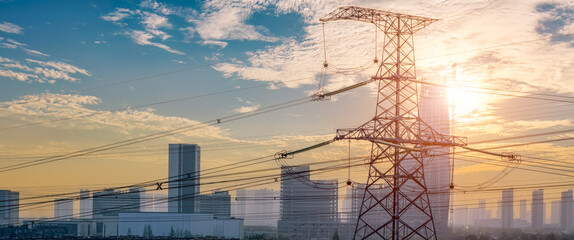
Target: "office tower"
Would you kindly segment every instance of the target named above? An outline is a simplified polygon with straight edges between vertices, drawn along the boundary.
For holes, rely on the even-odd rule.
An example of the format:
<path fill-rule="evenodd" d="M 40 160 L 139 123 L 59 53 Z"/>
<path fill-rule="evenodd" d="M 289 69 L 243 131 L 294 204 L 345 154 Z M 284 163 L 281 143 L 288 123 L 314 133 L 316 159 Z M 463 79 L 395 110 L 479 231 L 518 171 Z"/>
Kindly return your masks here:
<path fill-rule="evenodd" d="M 92 214 L 93 218 L 100 218 L 108 216 L 118 216 L 118 212 L 140 212 L 140 194 L 142 190 L 139 188 L 132 188 L 127 192 L 120 192 L 113 189 L 106 189 L 101 192 L 93 192 L 93 212 Z"/>
<path fill-rule="evenodd" d="M 71 199 L 55 199 L 54 202 L 54 219 L 56 220 L 60 220 L 71 219 L 73 216 L 73 200 Z"/>
<path fill-rule="evenodd" d="M 523 199 L 519 200 L 519 219 L 528 221 L 527 220 L 527 201 L 526 199 Z"/>
<path fill-rule="evenodd" d="M 531 211 L 532 213 L 532 228 L 539 229 L 543 228 L 544 226 L 544 217 L 545 219 L 544 212 L 543 190 L 544 189 L 540 189 L 538 190 L 534 190 L 532 193 Z"/>
<path fill-rule="evenodd" d="M 457 226 L 466 226 L 470 225 L 469 212 L 469 208 L 465 206 L 466 207 L 460 207 L 454 208 L 454 213 L 453 215 L 454 219 L 453 224 Z"/>
<path fill-rule="evenodd" d="M 472 208 L 468 209 L 468 224 L 471 225 L 476 224 L 480 220 L 489 218 L 488 213 L 486 209 L 486 202 L 484 199 L 480 199 L 479 201 L 478 199 L 478 207 L 476 208 Z"/>
<path fill-rule="evenodd" d="M 84 219 L 91 219 L 92 217 L 92 200 L 90 196 L 90 190 L 86 189 L 82 189 L 81 191 L 80 189 L 79 208 L 80 206 L 79 213 L 79 218 Z"/>
<path fill-rule="evenodd" d="M 502 219 L 502 200 L 498 200 L 500 201 L 497 201 L 497 207 L 496 218 Z"/>
<path fill-rule="evenodd" d="M 363 202 L 363 198 L 365 194 L 366 184 L 354 183 L 351 187 L 351 208 L 349 216 L 350 223 L 356 224 L 358 219 L 358 215 L 361 211 L 361 206 Z M 367 215 L 361 219 L 366 220 L 375 225 L 382 225 L 382 223 L 389 220 L 390 216 L 381 214 L 376 212 L 367 212 Z M 377 195 L 380 200 L 382 197 L 390 193 L 392 189 L 388 185 L 381 184 L 370 187 L 371 194 Z M 354 225 L 351 226 L 354 227 Z"/>
<path fill-rule="evenodd" d="M 504 189 L 502 192 L 502 210 L 501 215 L 502 228 L 505 229 L 512 228 L 513 226 L 514 217 L 513 204 L 513 189 Z"/>
<path fill-rule="evenodd" d="M 236 212 L 235 216 L 238 218 L 244 219 L 244 226 L 263 226 L 276 227 L 279 219 L 279 208 L 280 198 L 279 191 L 268 189 L 238 189 L 236 192 Z"/>
<path fill-rule="evenodd" d="M 199 209 L 198 208 L 197 199 L 200 193 L 200 147 L 195 144 L 169 144 L 169 184 L 168 195 L 169 199 L 168 206 L 169 212 L 188 213 L 197 213 Z"/>
<path fill-rule="evenodd" d="M 302 166 L 283 166 L 281 169 L 281 192 L 280 219 L 278 222 L 278 233 L 297 239 L 331 239 L 336 231 L 338 222 L 338 195 L 337 180 L 311 180 L 309 166 L 306 165 Z"/>
<path fill-rule="evenodd" d="M 424 160 L 424 170 L 426 185 L 429 195 L 429 199 L 435 226 L 438 238 L 442 238 L 444 232 L 448 231 L 449 200 L 451 168 L 450 163 L 450 147 L 433 147 L 428 149 L 430 155 L 436 156 Z M 422 85 L 419 106 L 419 111 L 421 119 L 434 129 L 440 133 L 446 135 L 450 135 L 450 125 L 448 99 L 446 92 L 447 88 L 429 85 Z"/>
<path fill-rule="evenodd" d="M 573 192 L 570 188 L 570 190 L 562 192 L 561 193 L 560 220 L 560 227 L 564 230 L 568 231 L 572 229 L 573 227 Z"/>
<path fill-rule="evenodd" d="M 19 223 L 19 192 L 15 192 L 7 190 L 0 190 L 0 225 L 4 226 L 7 225 L 14 225 Z"/>
<path fill-rule="evenodd" d="M 551 201 L 551 209 L 550 224 L 558 226 L 560 225 L 561 216 L 560 212 L 561 204 L 561 200 Z"/>
<path fill-rule="evenodd" d="M 217 218 L 231 218 L 230 212 L 231 204 L 231 197 L 227 191 L 216 191 L 211 194 L 201 195 L 197 201 L 199 208 L 199 213 L 212 214 Z"/>

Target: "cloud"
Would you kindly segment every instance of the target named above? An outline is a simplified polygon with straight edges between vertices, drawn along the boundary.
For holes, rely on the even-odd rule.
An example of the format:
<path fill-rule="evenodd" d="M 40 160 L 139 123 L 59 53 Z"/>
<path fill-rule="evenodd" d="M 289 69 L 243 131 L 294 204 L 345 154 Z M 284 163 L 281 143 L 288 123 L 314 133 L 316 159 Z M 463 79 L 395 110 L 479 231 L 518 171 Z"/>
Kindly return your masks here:
<path fill-rule="evenodd" d="M 55 129 L 65 132 L 69 130 L 80 131 L 98 129 L 104 132 L 115 132 L 114 135 L 132 136 L 133 137 L 153 133 L 160 131 L 166 131 L 185 126 L 198 126 L 198 130 L 180 133 L 184 136 L 217 138 L 225 138 L 226 133 L 222 129 L 206 125 L 199 122 L 184 118 L 158 115 L 151 109 L 136 110 L 132 109 L 117 111 L 93 110 L 88 108 L 88 106 L 101 104 L 102 100 L 94 96 L 89 96 L 73 94 L 64 94 L 45 93 L 37 95 L 28 95 L 20 97 L 20 99 L 7 102 L 0 103 L 0 108 L 4 115 L 10 115 L 9 119 L 17 118 L 25 122 L 44 122 L 48 120 L 55 120 L 65 118 L 71 118 L 70 120 L 64 121 L 56 121 L 44 124 L 44 128 Z M 23 123 L 14 122 L 11 124 L 20 125 Z"/>
<path fill-rule="evenodd" d="M 166 17 L 158 15 L 158 14 L 146 12 L 143 12 L 142 16 L 143 20 L 143 22 L 142 23 L 146 26 L 144 27 L 152 29 L 157 29 L 163 27 L 168 28 L 172 28 L 172 24 L 168 22 L 168 20 Z"/>
<path fill-rule="evenodd" d="M 246 23 L 253 13 L 265 9 L 269 2 L 252 3 L 239 1 L 214 1 L 204 2 L 201 15 L 191 8 L 174 7 L 166 4 L 148 0 L 141 3 L 142 10 L 117 9 L 101 18 L 125 27 L 124 31 L 137 34 L 140 37 L 144 36 L 141 31 L 147 32 L 146 39 L 151 40 L 150 35 L 161 38 L 162 42 L 173 36 L 165 31 L 170 29 L 174 26 L 170 21 L 170 17 L 177 17 L 182 18 L 192 25 L 175 28 L 182 33 L 184 39 L 180 41 L 188 43 L 193 39 L 196 33 L 201 39 L 200 44 L 207 45 L 215 45 L 224 49 L 227 45 L 226 40 L 245 40 L 254 41 L 277 42 L 282 39 L 268 34 L 269 31 L 264 27 L 251 25 Z M 133 16 L 139 17 L 139 26 L 133 26 L 123 21 Z M 152 45 L 174 53 L 181 51 L 173 51 L 164 44 L 144 44 L 147 45 Z M 142 41 L 137 40 L 132 37 L 136 43 L 141 45 Z"/>
<path fill-rule="evenodd" d="M 4 77 L 11 78 L 15 79 L 19 81 L 26 81 L 30 79 L 37 79 L 37 76 L 32 74 L 24 73 L 20 72 L 16 72 L 9 70 L 0 69 L 0 76 Z"/>
<path fill-rule="evenodd" d="M 116 10 L 102 17 L 103 20 L 109 21 L 125 28 L 122 32 L 125 35 L 131 38 L 136 44 L 153 46 L 175 54 L 184 55 L 186 53 L 174 49 L 165 44 L 152 41 L 153 39 L 158 38 L 162 41 L 165 41 L 173 36 L 160 29 L 171 29 L 173 26 L 167 17 L 156 13 L 140 10 L 132 10 L 121 8 L 117 8 Z M 160 9 L 161 6 L 152 2 L 143 2 L 141 6 L 155 9 L 165 15 L 168 15 L 174 13 L 164 8 Z M 143 30 L 136 29 L 123 22 L 122 21 L 134 16 L 138 18 L 139 26 Z"/>
<path fill-rule="evenodd" d="M 91 76 L 91 74 L 86 70 L 67 63 L 52 61 L 43 61 L 30 59 L 26 59 L 25 63 L 6 58 L 0 58 L 0 76 L 6 77 L 22 81 L 29 81 L 27 82 L 35 81 L 41 83 L 47 82 L 50 83 L 55 83 L 55 80 L 64 80 L 72 82 L 76 82 L 80 79 L 69 75 L 71 74 L 87 76 Z"/>
<path fill-rule="evenodd" d="M 0 37 L 0 47 L 4 48 L 15 49 L 21 49 L 25 51 L 27 53 L 31 55 L 48 56 L 50 56 L 46 54 L 36 50 L 28 49 L 26 44 L 22 43 L 19 42 L 9 38 L 4 38 Z"/>
<path fill-rule="evenodd" d="M 255 26 L 246 24 L 246 22 L 254 11 L 265 9 L 263 5 L 242 2 L 228 1 L 212 1 L 204 5 L 204 13 L 196 19 L 190 19 L 189 21 L 195 23 L 197 33 L 204 41 L 217 40 L 253 40 L 271 42 L 276 42 L 280 40 L 279 38 L 262 34 Z"/>
<path fill-rule="evenodd" d="M 49 55 L 36 50 L 28 49 L 23 49 L 27 52 L 33 55 L 38 55 L 48 57 Z"/>
<path fill-rule="evenodd" d="M 43 66 L 47 66 L 52 67 L 65 72 L 72 73 L 77 73 L 88 76 L 92 75 L 86 70 L 66 63 L 50 61 L 46 62 L 30 59 L 25 59 L 29 62 L 32 62 Z"/>
<path fill-rule="evenodd" d="M 120 21 L 129 16 L 135 13 L 133 13 L 133 12 L 128 9 L 122 8 L 116 8 L 116 10 L 108 14 L 109 15 L 102 16 L 102 19 L 107 21 L 116 22 Z"/>
<path fill-rule="evenodd" d="M 193 39 L 196 32 L 196 30 L 192 27 L 186 27 L 178 29 L 183 32 L 184 36 L 184 38 L 183 42 L 190 43 L 192 39 Z"/>
<path fill-rule="evenodd" d="M 152 42 L 149 40 L 154 38 L 154 35 L 153 35 L 148 32 L 143 31 L 133 30 L 134 31 L 126 32 L 125 34 L 131 37 L 133 41 L 137 44 L 142 45 L 149 45 L 157 47 L 165 50 L 169 52 L 181 55 L 186 55 L 183 52 L 173 49 L 166 45 L 165 44 Z"/>
<path fill-rule="evenodd" d="M 8 22 L 2 22 L 4 23 L 0 23 L 0 31 L 6 32 L 9 33 L 18 34 L 22 34 L 22 30 L 23 28 L 15 24 Z"/>
<path fill-rule="evenodd" d="M 249 105 L 247 106 L 242 106 L 233 110 L 234 112 L 241 113 L 247 113 L 255 111 L 259 109 L 261 105 L 250 101 L 246 101 L 240 98 L 237 98 L 238 102 L 243 103 Z"/>
<path fill-rule="evenodd" d="M 221 48 L 225 48 L 228 44 L 227 42 L 214 40 L 207 40 L 200 42 L 204 45 L 215 45 Z"/>

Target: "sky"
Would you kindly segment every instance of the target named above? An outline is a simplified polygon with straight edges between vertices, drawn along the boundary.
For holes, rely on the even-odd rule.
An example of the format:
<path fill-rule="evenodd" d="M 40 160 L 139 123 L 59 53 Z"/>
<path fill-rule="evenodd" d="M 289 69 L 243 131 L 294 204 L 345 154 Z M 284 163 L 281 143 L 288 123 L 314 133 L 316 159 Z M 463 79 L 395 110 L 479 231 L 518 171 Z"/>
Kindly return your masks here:
<path fill-rule="evenodd" d="M 192 125 L 187 131 L 109 150 L 0 173 L 0 189 L 19 191 L 24 196 L 124 185 L 167 177 L 167 144 L 172 143 L 198 143 L 202 148 L 202 169 L 215 168 L 273 154 L 282 150 L 294 150 L 332 139 L 337 129 L 359 126 L 374 116 L 377 85 L 373 84 L 336 96 L 328 101 L 315 101 L 227 122 L 229 116 L 261 110 L 269 106 L 307 97 L 319 90 L 319 82 L 324 78 L 326 91 L 332 91 L 367 79 L 375 73 L 374 57 L 381 59 L 382 34 L 375 35 L 374 26 L 365 23 L 340 21 L 321 24 L 319 19 L 340 6 L 352 5 L 440 19 L 415 35 L 417 79 L 450 86 L 449 95 L 455 114 L 454 134 L 468 137 L 468 143 L 572 129 L 574 58 L 574 8 L 570 1 L 496 1 L 484 0 L 334 1 L 276 0 L 244 1 L 215 0 L 209 1 L 71 1 L 0 0 L 0 168 L 140 137 Z M 504 178 L 489 188 L 562 183 L 572 183 L 571 164 L 572 149 L 571 132 L 470 145 L 479 148 L 554 140 L 550 142 L 515 146 L 494 151 L 515 152 L 524 156 L 519 167 L 507 174 L 501 166 L 507 163 L 497 157 L 462 153 L 455 167 L 455 184 L 461 187 L 455 199 L 462 206 L 476 204 L 480 194 L 472 191 L 492 177 L 502 174 Z M 289 160 L 292 165 L 348 158 L 348 143 L 336 142 L 330 146 L 306 153 Z M 369 143 L 352 142 L 351 155 L 357 157 L 369 155 Z M 334 173 L 319 174 L 313 178 L 348 180 L 345 170 Z M 362 182 L 366 179 L 364 166 L 351 170 L 352 181 Z M 544 197 L 556 200 L 563 189 L 549 189 Z M 494 208 L 500 193 L 490 193 L 487 205 Z M 50 215 L 44 211 L 30 210 L 22 216 Z M 270 161 L 254 168 L 277 168 L 277 162 Z M 532 187 L 514 195 L 530 199 Z M 205 191 L 227 186 L 207 186 Z M 277 189 L 279 184 L 260 186 Z M 330 69 L 322 68 L 326 59 Z M 222 124 L 210 124 L 217 119 Z"/>

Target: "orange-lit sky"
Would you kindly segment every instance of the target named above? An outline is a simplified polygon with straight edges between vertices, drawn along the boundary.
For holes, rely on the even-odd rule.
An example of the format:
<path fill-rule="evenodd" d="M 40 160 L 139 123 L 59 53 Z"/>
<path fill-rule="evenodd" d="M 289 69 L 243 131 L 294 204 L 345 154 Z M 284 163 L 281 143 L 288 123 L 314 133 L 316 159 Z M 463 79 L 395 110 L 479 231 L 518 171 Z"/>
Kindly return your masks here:
<path fill-rule="evenodd" d="M 496 183 L 482 189 L 527 186 L 524 190 L 517 190 L 515 199 L 531 199 L 531 191 L 541 185 L 572 184 L 572 148 L 571 133 L 556 134 L 471 145 L 475 142 L 562 130 L 572 128 L 574 59 L 574 7 L 566 1 L 262 1 L 256 2 L 215 0 L 198 3 L 147 1 L 123 3 L 108 1 L 0 1 L 0 171 L 19 164 L 189 126 L 196 126 L 184 132 L 113 149 L 24 168 L 0 172 L 0 189 L 19 191 L 22 197 L 125 185 L 167 177 L 167 144 L 172 143 L 199 143 L 202 148 L 202 169 L 229 166 L 245 160 L 272 155 L 281 150 L 294 150 L 332 139 L 336 129 L 358 126 L 373 117 L 376 83 L 337 96 L 329 101 L 312 102 L 233 121 L 226 121 L 226 117 L 305 97 L 317 90 L 324 60 L 323 29 L 318 19 L 341 5 L 355 5 L 441 19 L 415 35 L 417 73 L 418 79 L 452 86 L 449 95 L 455 110 L 455 135 L 467 136 L 471 147 L 482 148 L 550 140 L 556 141 L 492 150 L 523 154 L 521 165 Z M 324 25 L 326 57 L 332 69 L 355 68 L 359 71 L 326 71 L 326 90 L 330 91 L 368 79 L 376 70 L 371 63 L 376 54 L 374 26 L 356 22 L 333 22 Z M 500 192 L 476 192 L 477 187 L 503 171 L 504 162 L 496 156 L 461 154 L 455 168 L 455 206 L 474 206 L 478 199 L 486 199 L 488 207 L 495 208 Z M 346 141 L 299 155 L 288 161 L 292 165 L 347 158 L 349 153 Z M 266 163 L 249 167 L 250 170 L 276 168 L 258 175 L 279 174 L 278 164 L 270 158 Z M 369 143 L 352 142 L 352 157 L 368 156 Z M 318 174 L 315 178 L 347 180 L 347 170 Z M 351 179 L 358 182 L 365 181 L 366 168 L 352 168 Z M 573 186 L 546 189 L 545 199 L 557 200 L 560 192 Z M 26 217 L 51 215 L 47 210 L 31 210 L 21 214 Z M 230 188 L 229 184 L 202 186 L 205 191 Z M 230 180 L 233 175 L 203 181 Z M 256 187 L 278 188 L 277 182 Z M 222 119 L 222 124 L 209 124 L 217 119 Z"/>

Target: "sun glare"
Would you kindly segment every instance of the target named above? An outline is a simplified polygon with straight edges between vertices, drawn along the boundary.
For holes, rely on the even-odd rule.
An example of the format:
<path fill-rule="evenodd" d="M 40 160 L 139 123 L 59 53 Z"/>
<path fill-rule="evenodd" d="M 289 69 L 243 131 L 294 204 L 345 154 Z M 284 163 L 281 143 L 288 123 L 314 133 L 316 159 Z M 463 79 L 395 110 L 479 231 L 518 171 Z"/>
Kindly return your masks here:
<path fill-rule="evenodd" d="M 455 119 L 458 122 L 470 122 L 474 121 L 475 117 L 479 114 L 484 104 L 484 100 L 481 93 L 474 92 L 472 88 L 464 87 L 471 85 L 476 85 L 478 80 L 474 81 L 471 77 L 468 77 L 459 73 L 458 80 L 452 80 L 447 83 L 449 87 L 447 91 L 448 99 L 451 109 L 454 113 Z"/>

